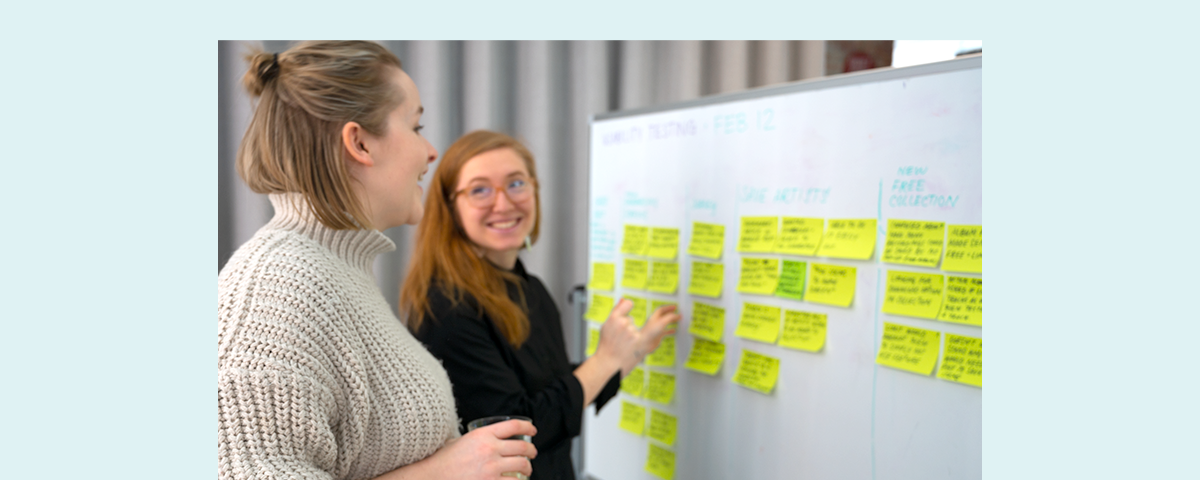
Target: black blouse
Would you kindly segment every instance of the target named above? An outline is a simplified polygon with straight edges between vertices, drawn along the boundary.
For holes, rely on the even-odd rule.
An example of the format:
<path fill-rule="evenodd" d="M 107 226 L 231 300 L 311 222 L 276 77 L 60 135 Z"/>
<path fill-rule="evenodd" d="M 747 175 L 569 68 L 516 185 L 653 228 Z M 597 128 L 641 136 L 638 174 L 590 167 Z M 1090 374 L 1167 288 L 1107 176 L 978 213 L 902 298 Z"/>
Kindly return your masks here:
<path fill-rule="evenodd" d="M 526 273 L 519 259 L 513 271 L 520 280 L 520 285 L 509 285 L 508 294 L 519 306 L 518 287 L 523 289 L 529 312 L 530 335 L 520 349 L 513 348 L 488 317 L 480 312 L 475 301 L 468 295 L 455 306 L 435 284 L 430 287 L 429 300 L 433 315 L 425 321 L 416 336 L 443 363 L 452 384 L 462 431 L 467 423 L 478 418 L 497 415 L 521 415 L 531 418 L 538 431 L 533 440 L 539 455 L 532 461 L 533 473 L 531 480 L 575 479 L 570 454 L 571 440 L 580 433 L 583 413 L 583 390 L 567 357 L 560 315 L 551 297 L 539 279 Z M 606 385 L 594 401 L 598 410 L 615 395 L 620 385 L 619 372 Z"/>

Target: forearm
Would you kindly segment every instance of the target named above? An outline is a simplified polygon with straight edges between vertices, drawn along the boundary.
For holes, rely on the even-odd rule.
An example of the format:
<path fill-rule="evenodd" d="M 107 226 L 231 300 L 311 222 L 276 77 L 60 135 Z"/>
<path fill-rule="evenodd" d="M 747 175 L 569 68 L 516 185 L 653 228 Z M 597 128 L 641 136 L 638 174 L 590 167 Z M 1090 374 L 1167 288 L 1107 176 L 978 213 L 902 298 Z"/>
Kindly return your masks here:
<path fill-rule="evenodd" d="M 609 355 L 604 355 L 597 353 L 583 362 L 579 367 L 574 370 L 574 374 L 582 386 L 584 400 L 583 404 L 584 408 L 593 403 L 598 395 L 613 376 L 620 371 L 622 365 Z"/>

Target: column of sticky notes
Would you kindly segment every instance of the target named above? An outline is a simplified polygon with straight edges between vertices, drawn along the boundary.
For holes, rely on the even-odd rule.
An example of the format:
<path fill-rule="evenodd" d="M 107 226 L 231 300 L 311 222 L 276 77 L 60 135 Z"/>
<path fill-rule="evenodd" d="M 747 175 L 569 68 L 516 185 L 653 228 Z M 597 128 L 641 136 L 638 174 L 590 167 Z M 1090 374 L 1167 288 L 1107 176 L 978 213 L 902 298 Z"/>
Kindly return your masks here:
<path fill-rule="evenodd" d="M 675 463 L 676 416 L 668 411 L 673 404 L 675 391 L 676 337 L 672 334 L 664 337 L 658 348 L 646 356 L 643 363 L 633 369 L 621 382 L 621 412 L 618 427 L 628 433 L 640 437 L 645 436 L 658 443 L 649 443 L 645 470 L 667 480 L 673 479 Z M 680 270 L 678 262 L 680 233 L 678 228 L 625 225 L 621 250 L 622 256 L 620 282 L 621 298 L 631 301 L 634 305 L 629 315 L 640 328 L 659 308 L 676 303 L 674 297 L 678 291 Z M 605 321 L 615 302 L 611 299 L 599 298 L 600 308 L 608 308 L 602 313 L 589 311 L 588 319 L 601 323 Z M 612 288 L 615 278 L 615 265 L 594 264 L 593 268 L 609 272 L 610 283 L 604 284 Z M 594 354 L 596 348 L 590 345 L 588 355 Z M 656 294 L 667 298 L 655 298 Z"/>
<path fill-rule="evenodd" d="M 936 221 L 889 219 L 883 261 L 890 264 L 903 265 L 905 269 L 888 269 L 881 311 L 896 316 L 928 319 L 982 327 L 982 227 L 978 225 L 949 225 Z M 982 338 L 948 333 L 942 338 L 942 332 L 886 321 L 875 363 L 927 376 L 937 368 L 937 378 L 982 387 Z M 940 262 L 942 272 L 953 272 L 961 275 L 936 273 Z"/>

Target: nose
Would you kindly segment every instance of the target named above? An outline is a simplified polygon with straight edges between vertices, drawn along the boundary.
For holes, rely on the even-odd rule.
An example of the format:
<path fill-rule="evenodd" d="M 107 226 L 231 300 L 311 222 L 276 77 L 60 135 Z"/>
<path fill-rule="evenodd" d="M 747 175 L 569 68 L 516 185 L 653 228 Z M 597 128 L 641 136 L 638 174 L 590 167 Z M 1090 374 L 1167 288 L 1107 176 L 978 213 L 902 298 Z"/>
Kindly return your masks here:
<path fill-rule="evenodd" d="M 513 203 L 509 197 L 506 190 L 502 189 L 497 189 L 495 192 L 495 199 L 492 207 L 493 211 L 504 211 L 512 207 Z"/>
<path fill-rule="evenodd" d="M 428 139 L 425 139 L 428 148 L 427 151 L 428 154 L 427 163 L 433 163 L 437 159 L 438 153 L 435 147 L 430 143 Z"/>

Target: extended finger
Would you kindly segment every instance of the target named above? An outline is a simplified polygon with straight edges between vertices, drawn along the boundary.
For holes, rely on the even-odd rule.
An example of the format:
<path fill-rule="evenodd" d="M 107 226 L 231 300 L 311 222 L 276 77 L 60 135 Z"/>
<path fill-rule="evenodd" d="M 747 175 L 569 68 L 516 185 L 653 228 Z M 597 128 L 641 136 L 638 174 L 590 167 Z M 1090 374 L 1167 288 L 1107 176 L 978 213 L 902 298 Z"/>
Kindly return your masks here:
<path fill-rule="evenodd" d="M 625 298 L 621 298 L 617 304 L 613 309 L 610 314 L 609 318 L 611 318 L 615 315 L 628 316 L 633 307 L 633 302 Z"/>
<path fill-rule="evenodd" d="M 520 472 L 527 476 L 532 475 L 532 466 L 529 459 L 521 456 L 503 457 L 496 465 L 499 469 L 500 473 L 515 472 Z"/>
<path fill-rule="evenodd" d="M 503 457 L 518 456 L 522 456 L 534 459 L 537 455 L 537 449 L 532 443 L 522 440 L 503 440 L 497 452 Z"/>
<path fill-rule="evenodd" d="M 485 428 L 491 429 L 491 434 L 498 438 L 505 439 L 518 435 L 525 435 L 532 436 L 536 435 L 537 430 L 532 423 L 522 420 L 513 419 L 495 424 Z"/>

